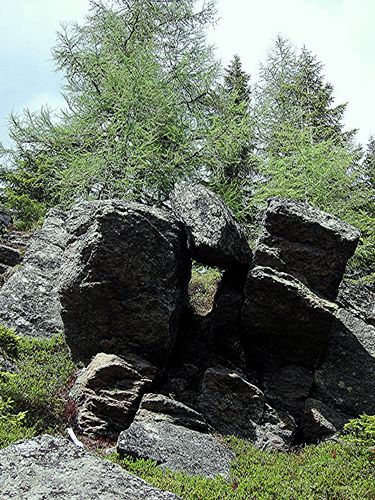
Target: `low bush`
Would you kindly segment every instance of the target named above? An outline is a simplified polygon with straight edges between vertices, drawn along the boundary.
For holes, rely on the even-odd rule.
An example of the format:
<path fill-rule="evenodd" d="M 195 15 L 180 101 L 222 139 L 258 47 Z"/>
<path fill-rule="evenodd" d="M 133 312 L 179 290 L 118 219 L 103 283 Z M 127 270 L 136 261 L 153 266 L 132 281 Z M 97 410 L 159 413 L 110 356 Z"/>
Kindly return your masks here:
<path fill-rule="evenodd" d="M 229 437 L 228 442 L 237 455 L 228 480 L 220 477 L 209 479 L 198 477 L 191 477 L 184 474 L 163 470 L 150 460 L 136 460 L 130 457 L 124 458 L 112 454 L 111 459 L 129 471 L 139 476 L 156 487 L 176 493 L 186 500 L 222 500 L 229 499 L 238 500 L 251 499 L 264 500 L 327 499 L 362 500 L 375 498 L 375 468 L 369 457 L 367 448 L 357 444 L 330 442 L 308 446 L 294 453 L 272 452 L 261 451 L 253 447 L 249 442 Z"/>
<path fill-rule="evenodd" d="M 349 420 L 344 427 L 344 431 L 345 433 L 344 438 L 346 441 L 369 447 L 373 447 L 375 452 L 375 415 L 368 415 L 364 414 L 358 418 Z"/>
<path fill-rule="evenodd" d="M 65 425 L 64 411 L 66 406 L 66 398 L 62 392 L 74 371 L 74 365 L 71 360 L 69 351 L 62 336 L 58 335 L 50 339 L 36 339 L 28 337 L 18 337 L 13 331 L 2 326 L 0 330 L 0 353 L 14 365 L 14 372 L 0 372 L 0 397 L 3 405 L 2 414 L 2 420 L 0 434 L 6 433 L 7 426 L 13 426 L 16 438 L 27 437 L 31 434 L 59 428 Z M 3 437 L 1 441 L 2 446 L 8 444 Z"/>

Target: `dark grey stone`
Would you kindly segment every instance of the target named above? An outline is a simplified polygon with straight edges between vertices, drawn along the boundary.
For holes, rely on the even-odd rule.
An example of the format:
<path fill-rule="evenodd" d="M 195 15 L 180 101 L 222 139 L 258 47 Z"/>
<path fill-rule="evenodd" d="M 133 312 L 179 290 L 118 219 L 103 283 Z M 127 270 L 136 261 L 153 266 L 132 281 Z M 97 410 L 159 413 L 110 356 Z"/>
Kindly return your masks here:
<path fill-rule="evenodd" d="M 42 500 L 52 498 L 58 498 L 62 500 L 138 500 L 171 500 L 180 498 L 171 493 L 162 491 L 149 485 L 144 481 L 125 471 L 118 465 L 98 458 L 71 443 L 65 439 L 43 435 L 30 440 L 19 442 L 4 449 L 0 450 L 0 499 L 7 500 Z"/>
<path fill-rule="evenodd" d="M 13 221 L 12 217 L 6 208 L 0 207 L 0 232 L 4 231 L 6 229 L 12 225 Z"/>
<path fill-rule="evenodd" d="M 154 460 L 163 467 L 189 474 L 210 477 L 220 475 L 227 477 L 229 473 L 230 464 L 235 455 L 227 447 L 212 435 L 189 429 L 166 420 L 157 421 L 153 418 L 136 418 L 129 428 L 120 434 L 116 450 L 121 454 L 127 454 L 134 457 Z"/>
<path fill-rule="evenodd" d="M 57 293 L 56 286 L 62 262 L 63 253 L 66 241 L 65 222 L 65 215 L 57 210 L 51 209 L 42 228 L 36 232 L 31 240 L 21 266 L 16 271 L 4 284 L 0 291 L 0 322 L 15 329 L 18 334 L 39 337 L 50 337 L 63 330 L 60 312 L 60 304 Z"/>
<path fill-rule="evenodd" d="M 210 319 L 210 323 L 213 345 L 216 353 L 220 355 L 228 361 L 238 368 L 244 368 L 245 364 L 245 358 L 243 349 L 240 338 L 240 333 L 241 313 L 243 302 L 243 294 L 247 273 L 242 270 L 231 269 L 224 272 L 223 276 L 214 299 L 213 307 Z"/>
<path fill-rule="evenodd" d="M 357 229 L 331 215 L 314 208 L 305 203 L 273 197 L 269 202 L 263 221 L 263 230 L 257 244 L 254 254 L 254 263 L 258 266 L 269 267 L 292 275 L 301 281 L 316 293 L 331 299 L 335 299 L 348 259 L 354 254 L 360 235 Z"/>
<path fill-rule="evenodd" d="M 151 386 L 157 370 L 154 366 L 129 354 L 125 359 L 112 354 L 98 353 L 85 370 L 79 375 L 71 391 L 71 395 L 77 406 L 77 422 L 82 432 L 89 435 L 118 435 L 124 428 L 128 427 L 133 419 L 142 396 Z"/>
<path fill-rule="evenodd" d="M 242 339 L 246 348 L 246 354 L 250 367 L 263 372 L 276 370 L 291 364 L 302 366 L 306 368 L 314 368 L 328 342 L 329 335 L 334 319 L 334 314 L 337 309 L 336 305 L 317 296 L 298 280 L 290 275 L 268 268 L 256 267 L 249 273 L 245 288 L 245 298 L 242 313 Z"/>
<path fill-rule="evenodd" d="M 261 424 L 255 426 L 255 434 L 252 440 L 254 445 L 255 446 L 263 450 L 268 450 L 289 451 L 294 441 L 297 429 L 294 419 L 286 412 L 281 410 L 277 410 L 266 403 L 264 410 L 263 418 Z"/>
<path fill-rule="evenodd" d="M 337 314 L 337 319 L 331 332 L 329 344 L 319 368 L 315 373 L 315 396 L 334 409 L 352 416 L 357 416 L 363 413 L 371 415 L 375 413 L 375 327 L 366 323 L 351 312 L 341 308 Z"/>
<path fill-rule="evenodd" d="M 348 279 L 344 279 L 340 286 L 338 296 L 336 301 L 340 304 L 342 308 L 349 310 L 354 314 L 361 317 L 365 321 L 375 326 L 375 295 L 373 285 L 360 283 L 361 282 L 354 282 Z"/>
<path fill-rule="evenodd" d="M 313 370 L 303 366 L 293 365 L 287 365 L 272 371 L 266 371 L 263 375 L 263 389 L 266 397 L 272 406 L 283 409 L 290 413 L 296 420 L 300 420 L 305 408 L 305 400 L 309 396 L 313 383 Z"/>
<path fill-rule="evenodd" d="M 185 224 L 190 238 L 190 244 L 192 256 L 195 260 L 203 264 L 225 268 L 236 266 L 248 266 L 251 259 L 251 252 L 244 233 L 228 208 L 215 194 L 203 186 L 186 182 L 176 184 L 170 198 L 172 209 L 177 218 Z"/>
<path fill-rule="evenodd" d="M 17 249 L 6 245 L 0 244 L 0 263 L 7 266 L 14 266 L 20 263 L 22 257 L 20 251 Z"/>
<path fill-rule="evenodd" d="M 59 288 L 66 337 L 74 355 L 86 361 L 98 352 L 109 352 L 121 355 L 130 352 L 156 364 L 164 363 L 171 350 L 178 330 L 182 308 L 186 298 L 191 266 L 186 244 L 186 234 L 182 225 L 166 212 L 141 205 L 117 200 L 80 203 L 71 210 L 68 222 L 69 240 L 65 254 L 64 266 Z"/>
<path fill-rule="evenodd" d="M 207 370 L 204 375 L 202 383 L 201 392 L 198 398 L 198 405 L 200 410 L 207 420 L 219 433 L 226 435 L 233 435 L 244 438 L 250 438 L 254 436 L 255 424 L 261 422 L 263 417 L 265 402 L 264 394 L 260 389 L 250 383 L 239 373 L 232 370 L 220 367 L 215 367 Z"/>
<path fill-rule="evenodd" d="M 167 421 L 171 423 L 202 432 L 208 432 L 213 430 L 207 423 L 202 415 L 188 406 L 180 402 L 160 394 L 154 394 L 150 393 L 144 395 L 140 404 L 137 416 L 138 421 L 144 420 Z"/>
<path fill-rule="evenodd" d="M 306 400 L 304 412 L 300 428 L 304 440 L 309 443 L 316 443 L 331 437 L 342 430 L 343 426 L 348 419 L 344 415 L 337 412 L 320 401 L 312 398 Z"/>

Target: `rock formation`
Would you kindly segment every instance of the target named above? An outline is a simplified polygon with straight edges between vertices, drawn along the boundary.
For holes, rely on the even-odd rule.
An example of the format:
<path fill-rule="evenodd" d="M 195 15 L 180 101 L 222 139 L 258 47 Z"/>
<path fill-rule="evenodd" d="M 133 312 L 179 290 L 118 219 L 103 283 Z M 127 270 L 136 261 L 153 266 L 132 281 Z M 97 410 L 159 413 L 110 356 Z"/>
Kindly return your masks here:
<path fill-rule="evenodd" d="M 91 435 L 119 436 L 118 452 L 156 460 L 161 466 L 207 476 L 228 474 L 232 454 L 214 433 L 231 434 L 250 439 L 257 447 L 287 449 L 297 441 L 315 442 L 335 434 L 347 419 L 365 412 L 374 414 L 375 372 L 375 328 L 371 323 L 373 314 L 360 307 L 343 288 L 335 300 L 347 261 L 354 252 L 359 236 L 358 231 L 340 220 L 302 203 L 272 198 L 265 213 L 261 234 L 255 249 L 253 262 L 243 231 L 224 204 L 205 188 L 184 183 L 176 187 L 171 197 L 172 212 L 116 200 L 78 203 L 66 216 L 52 210 L 40 232 L 32 240 L 22 264 L 0 291 L 0 317 L 20 334 L 49 336 L 63 328 L 73 355 L 87 366 L 79 375 L 71 395 L 77 406 L 77 423 L 81 432 Z M 187 289 L 192 260 L 223 269 L 223 277 L 216 294 L 212 311 L 203 317 L 193 316 L 187 305 Z"/>
<path fill-rule="evenodd" d="M 157 370 L 154 366 L 132 355 L 127 355 L 125 359 L 113 354 L 98 353 L 78 377 L 74 386 L 71 391 L 71 396 L 78 408 L 77 417 L 77 422 L 81 431 L 89 435 L 116 435 L 129 425 L 133 419 L 142 396 L 145 392 L 150 390 Z"/>

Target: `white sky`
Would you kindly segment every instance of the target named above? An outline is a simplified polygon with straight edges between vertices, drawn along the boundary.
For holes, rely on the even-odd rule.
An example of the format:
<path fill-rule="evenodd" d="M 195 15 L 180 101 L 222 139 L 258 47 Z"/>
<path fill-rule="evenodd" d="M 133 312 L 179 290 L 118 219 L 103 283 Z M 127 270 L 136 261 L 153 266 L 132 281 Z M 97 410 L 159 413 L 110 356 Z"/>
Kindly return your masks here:
<path fill-rule="evenodd" d="M 245 70 L 256 80 L 260 62 L 264 61 L 268 50 L 278 34 L 288 38 L 298 47 L 304 45 L 315 53 L 324 64 L 326 79 L 333 85 L 337 103 L 349 102 L 346 117 L 347 128 L 359 128 L 358 140 L 365 144 L 370 134 L 375 134 L 375 101 L 373 95 L 375 87 L 375 0 L 217 0 L 220 21 L 210 35 L 210 39 L 217 47 L 217 55 L 227 64 L 235 52 L 240 55 Z M 7 142 L 7 117 L 11 111 L 20 112 L 26 107 L 37 109 L 47 103 L 54 109 L 63 103 L 59 93 L 59 77 L 54 73 L 50 50 L 54 44 L 60 21 L 83 20 L 88 8 L 89 0 L 0 0 L 0 141 Z"/>

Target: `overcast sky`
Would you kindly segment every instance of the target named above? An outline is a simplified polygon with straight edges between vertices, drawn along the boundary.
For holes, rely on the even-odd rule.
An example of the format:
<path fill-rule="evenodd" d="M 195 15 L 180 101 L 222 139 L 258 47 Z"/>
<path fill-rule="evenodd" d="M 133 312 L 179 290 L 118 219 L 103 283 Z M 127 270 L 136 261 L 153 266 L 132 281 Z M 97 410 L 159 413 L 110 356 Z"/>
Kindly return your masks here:
<path fill-rule="evenodd" d="M 347 128 L 359 128 L 358 139 L 365 144 L 370 134 L 375 134 L 375 38 L 374 34 L 375 18 L 375 0 L 218 0 L 219 21 L 214 31 L 210 33 L 210 39 L 216 46 L 218 55 L 226 65 L 235 52 L 242 58 L 244 68 L 256 80 L 260 62 L 264 61 L 268 50 L 278 34 L 288 38 L 298 47 L 304 45 L 315 53 L 323 63 L 326 80 L 333 84 L 336 103 L 349 102 L 346 117 Z M 64 103 L 59 95 L 59 77 L 54 73 L 50 50 L 55 41 L 60 21 L 83 20 L 88 8 L 89 0 L 0 0 L 0 141 L 7 142 L 7 117 L 11 111 L 21 112 L 23 108 L 39 109 L 41 105 L 48 104 L 54 109 Z"/>

